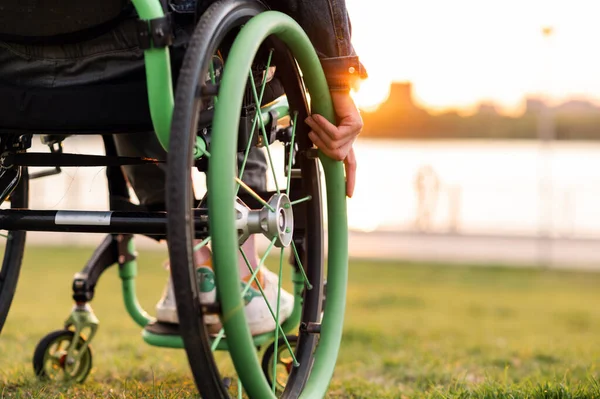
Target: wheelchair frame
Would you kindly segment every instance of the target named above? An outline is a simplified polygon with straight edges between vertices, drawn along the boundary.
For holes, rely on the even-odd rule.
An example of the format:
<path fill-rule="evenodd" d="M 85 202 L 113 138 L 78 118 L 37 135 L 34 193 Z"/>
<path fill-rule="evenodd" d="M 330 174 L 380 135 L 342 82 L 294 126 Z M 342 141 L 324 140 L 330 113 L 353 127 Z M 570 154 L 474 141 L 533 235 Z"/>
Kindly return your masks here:
<path fill-rule="evenodd" d="M 135 292 L 135 278 L 137 271 L 132 234 L 166 235 L 167 217 L 164 212 L 112 211 L 107 212 L 10 210 L 0 212 L 0 227 L 9 230 L 109 233 L 83 270 L 76 274 L 73 284 L 74 297 L 76 304 L 64 328 L 75 327 L 75 337 L 69 348 L 69 355 L 76 360 L 83 355 L 98 326 L 98 321 L 88 303 L 92 300 L 96 283 L 103 271 L 114 264 L 118 264 L 125 306 L 132 319 L 143 328 L 154 320 L 140 307 Z M 246 84 L 246 66 L 252 62 L 250 49 L 257 52 L 258 45 L 270 35 L 274 35 L 289 47 L 304 75 L 307 90 L 310 94 L 312 111 L 321 114 L 331 121 L 336 121 L 325 77 L 317 55 L 304 31 L 290 18 L 277 12 L 267 11 L 252 18 L 242 29 L 232 48 L 227 72 L 233 82 L 221 85 L 219 97 L 235 99 L 235 90 L 229 88 Z M 156 135 L 165 151 L 169 151 L 174 102 L 169 46 L 151 47 L 144 51 L 150 114 Z M 327 181 L 327 206 L 336 212 L 338 224 L 329 226 L 329 263 L 335 265 L 347 265 L 347 251 L 348 243 L 345 200 L 345 188 L 342 163 L 333 161 L 319 151 L 318 155 Z M 306 395 L 311 398 L 311 392 L 323 392 L 331 379 L 333 368 L 325 359 L 337 358 L 341 337 L 346 296 L 336 291 L 327 302 L 327 311 L 334 315 L 323 320 L 323 328 L 331 329 L 332 333 L 321 336 L 313 372 L 318 377 L 310 378 Z M 146 21 L 151 36 L 160 35 L 161 25 L 152 23 L 165 17 L 160 0 L 132 0 L 141 20 Z M 184 348 L 184 343 L 180 335 L 158 335 L 144 330 L 143 339 L 153 346 Z M 289 105 L 284 99 L 261 109 L 262 124 L 272 123 L 289 114 Z M 301 300 L 295 300 L 293 314 L 281 326 L 287 335 L 300 322 Z M 201 218 L 195 220 L 197 238 L 204 238 L 208 229 L 208 211 L 200 207 L 196 212 Z M 347 279 L 347 267 L 329 267 L 327 278 L 345 286 Z M 217 118 L 213 127 L 215 132 L 239 129 L 234 118 Z M 196 159 L 210 156 L 205 140 L 199 135 L 196 139 L 194 153 Z M 304 280 L 297 270 L 293 279 L 295 299 L 301 298 Z M 254 338 L 251 344 L 258 348 L 273 339 L 273 333 L 267 333 Z M 220 338 L 214 341 L 214 349 L 229 350 L 228 343 Z M 78 347 L 79 334 L 88 328 L 90 332 L 82 347 Z M 5 200 L 19 182 L 20 174 L 10 189 L 3 191 L 0 202 Z M 300 326 L 310 333 L 318 333 L 322 325 Z M 225 108 L 217 108 L 216 113 L 226 113 Z M 18 141 L 22 138 L 15 138 L 15 145 L 27 145 Z"/>

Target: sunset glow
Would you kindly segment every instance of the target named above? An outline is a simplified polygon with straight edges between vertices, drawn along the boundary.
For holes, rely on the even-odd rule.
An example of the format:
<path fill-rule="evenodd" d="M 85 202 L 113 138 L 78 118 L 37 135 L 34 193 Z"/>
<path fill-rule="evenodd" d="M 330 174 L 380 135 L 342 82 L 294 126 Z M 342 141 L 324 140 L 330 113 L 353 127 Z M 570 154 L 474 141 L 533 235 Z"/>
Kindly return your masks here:
<path fill-rule="evenodd" d="M 383 0 L 347 0 L 352 23 L 354 46 L 369 71 L 370 78 L 355 97 L 361 106 L 369 108 L 386 99 L 390 81 L 410 81 L 413 85 L 415 102 L 434 111 L 457 109 L 465 113 L 471 113 L 481 101 L 491 101 L 497 104 L 502 112 L 512 114 L 521 112 L 526 95 L 542 95 L 555 101 L 573 98 L 600 99 L 600 58 L 596 50 L 600 36 L 600 25 L 596 22 L 600 11 L 600 3 L 596 0 L 557 1 L 553 0 L 456 0 L 451 2 L 444 0 L 395 1 Z M 544 36 L 544 29 L 550 29 L 552 33 Z"/>
<path fill-rule="evenodd" d="M 361 109 L 369 111 L 375 111 L 381 103 L 387 99 L 390 91 L 391 79 L 385 77 L 385 73 L 381 75 L 375 74 L 362 83 L 359 90 L 357 92 L 353 92 L 352 95 L 356 103 Z"/>

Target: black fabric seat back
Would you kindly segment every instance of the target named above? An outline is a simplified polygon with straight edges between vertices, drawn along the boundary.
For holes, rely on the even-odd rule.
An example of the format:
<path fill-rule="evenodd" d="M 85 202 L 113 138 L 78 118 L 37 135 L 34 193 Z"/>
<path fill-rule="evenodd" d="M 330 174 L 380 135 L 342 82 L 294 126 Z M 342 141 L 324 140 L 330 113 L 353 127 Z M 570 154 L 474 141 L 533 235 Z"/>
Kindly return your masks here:
<path fill-rule="evenodd" d="M 0 134 L 24 132 L 82 134 L 146 132 L 153 130 L 152 121 L 150 114 L 145 70 L 141 69 L 121 78 L 94 84 L 54 88 L 25 87 L 15 85 L 0 79 Z M 178 48 L 171 52 L 171 65 L 173 84 L 176 84 L 185 52 L 185 48 Z"/>
<path fill-rule="evenodd" d="M 70 133 L 75 134 L 98 133 L 122 133 L 153 130 L 150 116 L 146 84 L 144 80 L 134 80 L 127 82 L 60 88 L 36 88 L 15 86 L 0 82 L 0 133 L 34 132 L 45 133 Z"/>
<path fill-rule="evenodd" d="M 63 40 L 68 36 L 89 31 L 99 30 L 106 26 L 110 26 L 120 19 L 121 15 L 133 9 L 130 0 L 0 0 L 0 40 L 18 42 L 40 42 L 54 38 Z"/>

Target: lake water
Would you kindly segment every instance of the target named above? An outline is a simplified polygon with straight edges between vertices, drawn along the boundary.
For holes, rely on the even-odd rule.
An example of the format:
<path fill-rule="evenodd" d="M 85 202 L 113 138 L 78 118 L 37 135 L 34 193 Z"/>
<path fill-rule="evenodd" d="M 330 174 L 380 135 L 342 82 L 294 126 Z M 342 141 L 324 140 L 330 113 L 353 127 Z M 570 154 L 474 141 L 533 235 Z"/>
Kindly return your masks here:
<path fill-rule="evenodd" d="M 600 237 L 600 143 L 590 142 L 544 144 L 532 141 L 488 141 L 466 140 L 442 141 L 399 141 L 359 140 L 357 144 L 358 172 L 355 196 L 348 201 L 350 229 L 365 231 L 422 231 L 479 234 L 535 235 L 544 234 L 560 237 Z M 32 209 L 79 209 L 102 210 L 107 209 L 107 192 L 103 168 L 68 168 L 60 175 L 36 180 L 31 183 Z M 102 154 L 101 140 L 96 137 L 80 137 L 69 138 L 65 143 L 65 152 Z M 282 163 L 281 148 L 276 147 L 273 152 L 278 164 Z M 203 187 L 203 176 L 197 176 L 198 187 Z M 38 142 L 34 150 L 45 150 Z"/>

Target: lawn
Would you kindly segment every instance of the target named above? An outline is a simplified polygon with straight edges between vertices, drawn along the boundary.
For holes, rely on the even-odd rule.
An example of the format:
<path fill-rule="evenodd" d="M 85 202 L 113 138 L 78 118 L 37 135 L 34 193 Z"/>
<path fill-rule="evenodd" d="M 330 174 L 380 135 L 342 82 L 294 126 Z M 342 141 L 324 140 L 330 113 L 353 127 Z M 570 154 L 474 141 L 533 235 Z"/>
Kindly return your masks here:
<path fill-rule="evenodd" d="M 600 398 L 598 362 L 600 347 L 600 274 L 543 270 L 530 268 L 511 268 L 354 261 L 350 265 L 350 279 L 344 337 L 336 371 L 328 396 L 332 398 Z M 123 307 L 117 270 L 109 270 L 100 282 L 92 305 L 101 323 L 94 344 L 94 367 L 87 381 L 79 386 L 43 385 L 33 377 L 31 361 L 35 345 L 46 334 L 61 327 L 71 308 L 71 278 L 90 254 L 89 248 L 32 248 L 27 251 L 17 295 L 0 340 L 0 398 L 90 398 L 94 397 L 133 398 L 168 398 L 197 397 L 183 351 L 150 347 L 142 341 L 139 328 L 130 320 Z M 141 304 L 151 312 L 162 291 L 167 274 L 161 266 L 165 252 L 142 251 L 140 255 L 138 290 Z"/>

